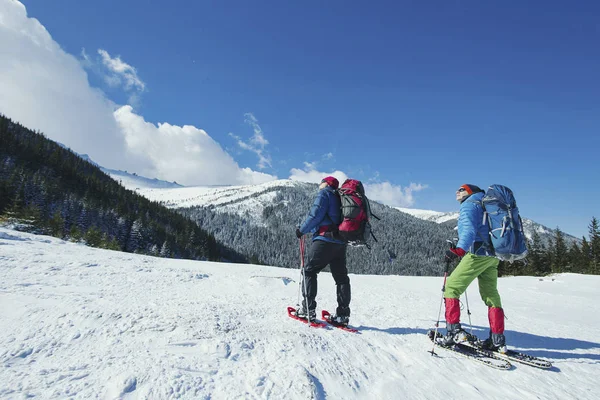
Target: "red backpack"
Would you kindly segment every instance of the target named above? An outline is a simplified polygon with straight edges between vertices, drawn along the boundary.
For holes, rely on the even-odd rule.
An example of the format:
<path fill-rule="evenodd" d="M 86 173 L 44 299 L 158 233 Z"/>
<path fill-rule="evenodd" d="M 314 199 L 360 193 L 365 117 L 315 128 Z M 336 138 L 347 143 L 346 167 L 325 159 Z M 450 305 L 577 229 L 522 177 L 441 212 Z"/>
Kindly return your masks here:
<path fill-rule="evenodd" d="M 371 230 L 369 219 L 371 215 L 378 220 L 380 219 L 371 212 L 369 202 L 365 194 L 364 187 L 360 181 L 352 179 L 347 179 L 337 191 L 340 197 L 341 203 L 341 211 L 342 221 L 338 228 L 340 239 L 352 245 L 364 245 L 369 248 L 368 240 L 372 237 L 377 241 Z"/>

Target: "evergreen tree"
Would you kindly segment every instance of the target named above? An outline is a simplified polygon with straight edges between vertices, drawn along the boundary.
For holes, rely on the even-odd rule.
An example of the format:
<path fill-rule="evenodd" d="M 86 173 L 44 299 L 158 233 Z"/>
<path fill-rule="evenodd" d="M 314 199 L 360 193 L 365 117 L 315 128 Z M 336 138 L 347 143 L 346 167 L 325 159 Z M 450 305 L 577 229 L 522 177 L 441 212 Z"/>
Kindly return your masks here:
<path fill-rule="evenodd" d="M 171 252 L 170 248 L 169 243 L 165 240 L 163 244 L 159 253 L 160 257 L 164 257 L 167 258 L 171 257 Z"/>
<path fill-rule="evenodd" d="M 101 247 L 102 243 L 102 233 L 95 226 L 91 226 L 86 233 L 84 239 L 87 245 L 91 246 L 92 247 Z"/>
<path fill-rule="evenodd" d="M 56 210 L 52 217 L 48 222 L 49 233 L 53 236 L 62 238 L 64 235 L 64 220 L 61 214 L 60 210 Z"/>
<path fill-rule="evenodd" d="M 129 237 L 127 242 L 126 251 L 131 252 L 135 252 L 139 249 L 143 247 L 142 240 L 142 235 L 141 231 L 142 229 L 142 225 L 141 220 L 137 219 L 133 223 L 130 232 Z"/>
<path fill-rule="evenodd" d="M 593 272 L 590 266 L 591 266 L 591 248 L 588 242 L 585 237 L 582 238 L 581 253 L 581 266 L 582 272 L 592 274 Z"/>
<path fill-rule="evenodd" d="M 73 224 L 69 232 L 69 236 L 70 240 L 74 242 L 79 242 L 81 239 L 82 241 L 83 236 L 80 230 L 76 224 Z"/>
<path fill-rule="evenodd" d="M 545 247 L 541 240 L 540 236 L 538 232 L 534 230 L 532 235 L 532 239 L 530 244 L 528 247 L 528 252 L 527 261 L 529 270 L 531 274 L 539 276 L 544 276 L 551 272 L 550 267 L 548 256 L 547 256 Z"/>
<path fill-rule="evenodd" d="M 567 266 L 567 248 L 564 239 L 564 235 L 558 226 L 554 232 L 554 236 L 552 252 L 552 272 L 557 273 L 563 272 Z"/>
<path fill-rule="evenodd" d="M 569 272 L 578 273 L 585 273 L 583 266 L 582 254 L 579 247 L 575 241 L 569 250 L 568 255 Z"/>
<path fill-rule="evenodd" d="M 596 274 L 600 274 L 600 227 L 597 219 L 594 216 L 588 227 L 589 229 L 589 240 L 591 257 L 590 262 L 590 267 L 591 273 Z"/>

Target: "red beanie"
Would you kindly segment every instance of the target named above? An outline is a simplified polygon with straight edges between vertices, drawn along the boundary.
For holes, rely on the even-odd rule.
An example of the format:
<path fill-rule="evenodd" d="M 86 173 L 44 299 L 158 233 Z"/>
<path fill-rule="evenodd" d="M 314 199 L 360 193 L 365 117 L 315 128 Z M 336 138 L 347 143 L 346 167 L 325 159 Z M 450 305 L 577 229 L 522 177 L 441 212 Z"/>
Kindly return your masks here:
<path fill-rule="evenodd" d="M 463 188 L 464 188 L 466 192 L 470 195 L 474 193 L 484 192 L 478 186 L 470 184 L 465 184 L 460 187 Z"/>
<path fill-rule="evenodd" d="M 321 182 L 321 183 L 326 182 L 327 184 L 335 189 L 338 189 L 339 185 L 339 183 L 337 179 L 335 177 L 331 176 L 326 176 L 328 177 L 323 178 Z"/>

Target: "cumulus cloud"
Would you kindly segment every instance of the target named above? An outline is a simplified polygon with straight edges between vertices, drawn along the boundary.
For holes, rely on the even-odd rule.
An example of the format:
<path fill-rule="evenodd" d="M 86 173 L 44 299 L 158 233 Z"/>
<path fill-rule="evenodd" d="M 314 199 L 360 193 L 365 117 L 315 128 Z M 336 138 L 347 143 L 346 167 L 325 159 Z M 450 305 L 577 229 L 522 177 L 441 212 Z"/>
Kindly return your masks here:
<path fill-rule="evenodd" d="M 389 206 L 396 207 L 409 207 L 415 204 L 414 194 L 427 188 L 427 185 L 411 183 L 405 187 L 399 185 L 395 185 L 387 181 L 381 182 L 372 182 L 362 181 L 368 198 Z M 334 176 L 342 184 L 345 180 L 349 178 L 347 174 L 339 170 L 328 172 L 317 171 L 314 167 L 314 163 L 305 162 L 305 169 L 291 169 L 289 179 L 294 180 L 312 183 L 318 183 L 326 176 Z"/>
<path fill-rule="evenodd" d="M 323 172 L 313 169 L 310 163 L 305 163 L 305 169 L 300 169 L 292 168 L 290 171 L 290 175 L 289 179 L 297 181 L 312 183 L 319 183 L 324 177 L 329 176 L 334 176 L 341 183 L 349 177 L 343 172 L 338 170 L 329 172 Z"/>
<path fill-rule="evenodd" d="M 28 17 L 24 5 L 14 0 L 0 0 L 0 53 L 3 59 L 0 63 L 0 113 L 32 129 L 40 130 L 49 138 L 61 143 L 82 154 L 87 153 L 94 161 L 107 168 L 127 170 L 186 184 L 253 184 L 275 179 L 277 177 L 240 167 L 205 131 L 191 126 L 175 126 L 167 123 L 155 125 L 146 121 L 129 106 L 119 106 L 109 100 L 103 92 L 90 86 L 84 67 L 94 62 L 83 49 L 79 59 L 63 51 L 39 21 Z M 99 50 L 103 65 L 122 86 L 135 94 L 145 90 L 145 83 L 138 77 L 136 69 L 118 57 L 112 57 L 106 50 Z M 262 149 L 267 143 L 254 118 L 258 129 L 250 143 Z"/>
<path fill-rule="evenodd" d="M 375 200 L 392 207 L 408 207 L 413 206 L 415 202 L 414 193 L 421 191 L 427 188 L 427 185 L 411 183 L 407 186 L 403 187 L 399 185 L 394 185 L 387 181 L 383 182 L 377 183 L 365 183 L 365 190 L 368 190 L 368 198 Z"/>
<path fill-rule="evenodd" d="M 244 150 L 250 151 L 256 154 L 259 159 L 257 166 L 260 169 L 264 169 L 272 166 L 270 154 L 264 149 L 269 143 L 265 137 L 256 117 L 251 113 L 244 114 L 245 122 L 253 128 L 253 135 L 248 142 L 243 141 L 239 136 L 230 133 L 230 136 L 236 139 L 238 146 Z"/>
<path fill-rule="evenodd" d="M 187 125 L 182 127 L 165 123 L 155 124 L 145 121 L 143 117 L 135 114 L 131 106 L 124 106 L 115 111 L 115 117 L 125 137 L 128 148 L 132 153 L 147 157 L 151 165 L 144 173 L 147 175 L 172 180 L 188 185 L 202 184 L 206 185 L 245 184 L 251 184 L 260 183 L 276 179 L 275 176 L 253 171 L 249 169 L 242 169 L 228 153 L 202 129 Z"/>
<path fill-rule="evenodd" d="M 138 76 L 135 68 L 121 60 L 120 56 L 113 57 L 105 50 L 99 48 L 98 53 L 101 57 L 103 65 L 107 68 L 110 73 L 108 76 L 108 80 L 112 86 L 123 84 L 125 89 L 135 89 L 139 91 L 145 91 L 145 84 Z"/>
<path fill-rule="evenodd" d="M 63 51 L 37 19 L 28 18 L 25 7 L 19 1 L 0 0 L 0 52 L 2 60 L 0 64 L 0 112 L 30 128 L 42 131 L 50 138 L 67 146 L 80 153 L 88 153 L 94 157 L 95 161 L 103 165 L 131 168 L 140 161 L 126 156 L 124 139 L 113 116 L 114 104 L 105 97 L 102 92 L 89 86 L 87 76 L 78 59 Z"/>

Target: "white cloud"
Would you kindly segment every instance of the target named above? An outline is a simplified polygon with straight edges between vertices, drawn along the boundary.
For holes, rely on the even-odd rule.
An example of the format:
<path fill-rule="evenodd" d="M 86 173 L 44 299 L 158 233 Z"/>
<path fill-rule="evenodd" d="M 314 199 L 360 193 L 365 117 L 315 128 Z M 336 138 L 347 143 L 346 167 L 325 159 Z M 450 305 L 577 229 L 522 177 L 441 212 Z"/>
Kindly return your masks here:
<path fill-rule="evenodd" d="M 246 123 L 252 126 L 254 132 L 248 143 L 243 141 L 239 136 L 230 133 L 230 136 L 236 139 L 238 146 L 244 150 L 250 151 L 256 154 L 259 159 L 257 166 L 260 169 L 264 169 L 272 166 L 271 158 L 265 148 L 269 143 L 265 137 L 259 124 L 258 121 L 252 113 L 246 113 L 244 115 Z"/>
<path fill-rule="evenodd" d="M 98 52 L 102 59 L 103 64 L 111 73 L 108 78 L 112 83 L 124 84 L 125 89 L 135 89 L 139 91 L 145 91 L 145 84 L 138 76 L 135 68 L 121 60 L 120 55 L 112 58 L 106 50 L 99 49 Z"/>
<path fill-rule="evenodd" d="M 369 199 L 374 200 L 386 205 L 394 207 L 407 207 L 411 206 L 415 203 L 414 194 L 428 187 L 427 185 L 411 183 L 406 187 L 395 185 L 389 182 L 371 182 L 363 181 L 366 194 Z M 349 178 L 347 174 L 338 170 L 331 172 L 322 172 L 315 169 L 314 164 L 305 162 L 305 169 L 291 169 L 289 179 L 294 180 L 312 183 L 319 183 L 325 176 L 334 176 L 342 184 L 345 180 Z"/>
<path fill-rule="evenodd" d="M 385 182 L 375 183 L 366 183 L 364 184 L 367 195 L 370 199 L 376 200 L 389 206 L 396 207 L 409 207 L 415 204 L 414 193 L 427 188 L 428 186 L 426 185 L 411 183 L 406 188 L 399 185 L 394 185 L 386 181 Z"/>
<path fill-rule="evenodd" d="M 147 157 L 151 165 L 143 174 L 163 179 L 174 180 L 185 185 L 248 184 L 260 183 L 277 179 L 274 176 L 246 169 L 241 169 L 232 157 L 202 129 L 187 125 L 182 127 L 164 123 L 156 125 L 145 121 L 143 117 L 135 114 L 131 106 L 123 106 L 115 112 L 116 119 L 125 137 L 128 148 L 133 153 Z"/>
<path fill-rule="evenodd" d="M 36 19 L 28 18 L 25 7 L 18 1 L 0 0 L 0 52 L 2 61 L 0 63 L 0 112 L 32 129 L 40 130 L 53 140 L 60 142 L 81 153 L 89 153 L 99 164 L 130 169 L 140 161 L 127 156 L 125 152 L 125 142 L 113 116 L 115 105 L 104 96 L 102 92 L 89 86 L 87 75 L 77 58 L 63 51 L 46 30 Z"/>
<path fill-rule="evenodd" d="M 240 167 L 206 132 L 192 126 L 177 127 L 167 123 L 156 125 L 147 122 L 129 106 L 120 107 L 110 101 L 102 91 L 90 87 L 84 66 L 92 61 L 84 49 L 79 59 L 61 49 L 44 27 L 35 19 L 27 17 L 26 9 L 20 2 L 12 0 L 0 0 L 0 53 L 2 57 L 0 64 L 0 112 L 30 128 L 42 131 L 48 138 L 62 143 L 77 152 L 89 154 L 92 159 L 107 168 L 127 170 L 186 184 L 251 184 L 273 180 L 277 177 Z M 138 78 L 136 69 L 101 49 L 100 53 L 106 66 L 134 95 L 145 89 L 145 84 Z M 256 145 L 265 145 L 260 132 L 254 136 Z"/>
<path fill-rule="evenodd" d="M 338 170 L 330 172 L 324 172 L 318 171 L 310 167 L 310 163 L 304 163 L 309 166 L 303 170 L 294 168 L 290 170 L 290 175 L 289 179 L 297 181 L 307 182 L 312 183 L 319 183 L 324 177 L 329 176 L 333 176 L 339 181 L 340 185 L 349 177 L 343 172 Z"/>
<path fill-rule="evenodd" d="M 329 153 L 323 155 L 322 158 L 322 159 L 327 160 L 332 160 L 334 157 L 333 153 L 329 152 Z"/>

